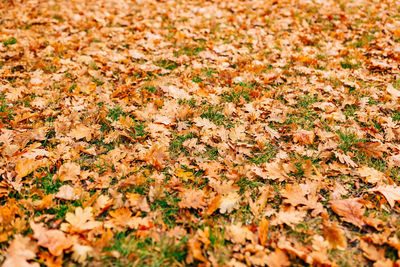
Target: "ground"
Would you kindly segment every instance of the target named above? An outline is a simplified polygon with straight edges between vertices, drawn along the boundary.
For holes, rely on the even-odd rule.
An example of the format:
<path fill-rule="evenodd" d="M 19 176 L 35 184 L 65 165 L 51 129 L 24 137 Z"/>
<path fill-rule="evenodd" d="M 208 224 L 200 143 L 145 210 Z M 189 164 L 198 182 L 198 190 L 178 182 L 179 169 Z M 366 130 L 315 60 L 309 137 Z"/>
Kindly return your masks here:
<path fill-rule="evenodd" d="M 64 0 L 3 0 L 0 4 L 0 259 L 4 267 L 27 266 L 343 266 L 400 266 L 400 71 L 400 4 L 396 1 L 343 0 L 275 1 L 230 1 Z"/>

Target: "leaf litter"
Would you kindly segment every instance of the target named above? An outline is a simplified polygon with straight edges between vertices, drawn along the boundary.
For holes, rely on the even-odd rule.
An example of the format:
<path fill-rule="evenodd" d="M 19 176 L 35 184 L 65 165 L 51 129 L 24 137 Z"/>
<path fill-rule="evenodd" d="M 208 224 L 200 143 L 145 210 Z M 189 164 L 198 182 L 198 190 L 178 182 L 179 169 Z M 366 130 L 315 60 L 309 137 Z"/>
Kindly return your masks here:
<path fill-rule="evenodd" d="M 198 1 L 104 0 L 72 1 L 4 0 L 0 5 L 0 167 L 0 261 L 3 266 L 191 266 L 396 266 L 400 265 L 400 72 L 400 9 L 393 1 Z"/>

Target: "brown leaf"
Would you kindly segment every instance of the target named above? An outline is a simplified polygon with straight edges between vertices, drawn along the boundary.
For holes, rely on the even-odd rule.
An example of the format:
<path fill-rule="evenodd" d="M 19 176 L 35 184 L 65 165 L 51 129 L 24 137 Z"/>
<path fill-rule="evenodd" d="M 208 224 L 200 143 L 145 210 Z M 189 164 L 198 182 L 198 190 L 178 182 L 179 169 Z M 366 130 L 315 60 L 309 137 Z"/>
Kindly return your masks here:
<path fill-rule="evenodd" d="M 380 192 L 385 197 L 389 204 L 392 208 L 395 206 L 395 202 L 398 201 L 400 201 L 400 188 L 399 186 L 391 185 L 381 185 L 381 186 L 368 190 L 371 191 L 376 192 Z"/>
<path fill-rule="evenodd" d="M 164 167 L 165 161 L 169 158 L 168 151 L 163 147 L 159 147 L 158 145 L 154 145 L 147 154 L 146 159 L 147 162 L 153 166 L 158 170 L 162 170 Z"/>
<path fill-rule="evenodd" d="M 215 196 L 214 198 L 209 205 L 205 213 L 205 214 L 209 216 L 210 215 L 214 213 L 219 207 L 221 203 L 221 196 L 219 195 Z"/>
<path fill-rule="evenodd" d="M 231 241 L 236 244 L 245 244 L 247 239 L 248 240 L 254 241 L 255 240 L 255 236 L 248 228 L 244 226 L 240 223 L 237 224 L 234 224 L 227 226 L 225 234 L 226 239 L 230 240 Z"/>
<path fill-rule="evenodd" d="M 323 223 L 323 233 L 324 237 L 329 243 L 333 249 L 345 249 L 347 246 L 347 240 L 344 234 L 344 231 L 337 226 L 337 224 L 332 224 L 328 222 L 324 222 L 326 223 Z"/>
<path fill-rule="evenodd" d="M 17 163 L 16 162 L 15 170 L 19 177 L 22 178 L 28 175 L 38 168 L 39 168 L 42 163 L 43 162 L 33 159 L 21 158 L 23 159 L 19 159 Z"/>
<path fill-rule="evenodd" d="M 358 198 L 351 198 L 353 199 L 332 200 L 329 202 L 333 205 L 331 207 L 334 212 L 340 216 L 342 216 L 344 221 L 351 223 L 361 228 L 364 224 L 363 219 L 363 215 L 365 211 L 365 210 L 364 206 L 360 203 Z"/>
<path fill-rule="evenodd" d="M 290 209 L 285 211 L 281 210 L 271 222 L 271 225 L 280 225 L 285 224 L 291 227 L 293 227 L 298 224 L 302 222 L 307 213 L 304 211 L 300 211 L 292 209 Z"/>
<path fill-rule="evenodd" d="M 81 171 L 79 164 L 78 164 L 74 162 L 67 162 L 60 167 L 58 171 L 58 177 L 62 182 L 71 180 L 72 181 L 76 181 Z"/>
<path fill-rule="evenodd" d="M 299 130 L 298 130 L 293 133 L 293 142 L 307 145 L 312 144 L 313 144 L 315 136 L 314 132 L 301 129 Z"/>
<path fill-rule="evenodd" d="M 360 150 L 364 152 L 368 155 L 374 158 L 377 158 L 382 159 L 384 151 L 385 152 L 387 152 L 387 147 L 384 145 L 378 142 L 368 142 L 366 143 L 358 143 L 357 146 Z"/>
<path fill-rule="evenodd" d="M 363 178 L 364 178 L 366 182 L 375 184 L 379 182 L 383 182 L 385 179 L 385 174 L 373 168 L 371 168 L 367 166 L 363 166 L 357 169 L 357 173 Z"/>
<path fill-rule="evenodd" d="M 36 258 L 37 245 L 33 242 L 32 242 L 30 238 L 26 237 L 22 237 L 21 235 L 16 235 L 14 240 L 10 244 L 10 245 L 5 254 L 6 259 L 1 267 L 39 267 L 40 263 L 34 262 L 31 263 L 27 261 Z"/>
<path fill-rule="evenodd" d="M 377 249 L 376 247 L 369 243 L 363 240 L 360 240 L 360 247 L 363 252 L 363 255 L 370 260 L 375 261 L 381 260 L 385 259 L 385 250 L 382 248 Z"/>
<path fill-rule="evenodd" d="M 207 204 L 204 200 L 204 191 L 200 190 L 196 190 L 190 189 L 189 190 L 185 190 L 181 196 L 181 200 L 178 204 L 180 208 L 187 208 L 200 209 L 204 208 Z"/>
<path fill-rule="evenodd" d="M 63 185 L 58 189 L 60 190 L 56 193 L 55 198 L 67 200 L 76 200 L 79 198 L 75 191 L 73 187 L 69 185 Z"/>
<path fill-rule="evenodd" d="M 62 231 L 54 229 L 50 230 L 45 228 L 43 223 L 37 224 L 31 221 L 31 227 L 34 232 L 34 238 L 38 240 L 38 245 L 48 248 L 50 253 L 55 256 L 59 256 L 64 252 L 62 251 L 69 248 L 72 246 L 72 242 L 68 239 Z"/>

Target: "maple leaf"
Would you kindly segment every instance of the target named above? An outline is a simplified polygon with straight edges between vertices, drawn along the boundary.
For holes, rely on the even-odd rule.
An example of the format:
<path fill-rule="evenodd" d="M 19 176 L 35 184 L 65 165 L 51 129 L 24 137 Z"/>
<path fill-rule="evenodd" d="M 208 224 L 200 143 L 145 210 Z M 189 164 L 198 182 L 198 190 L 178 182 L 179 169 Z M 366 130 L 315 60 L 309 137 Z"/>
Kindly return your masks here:
<path fill-rule="evenodd" d="M 65 217 L 66 221 L 71 224 L 70 225 L 71 227 L 70 231 L 79 233 L 93 229 L 100 226 L 103 223 L 94 220 L 91 207 L 87 207 L 83 210 L 82 207 L 78 207 L 75 209 L 75 213 L 72 213 L 68 212 Z"/>
<path fill-rule="evenodd" d="M 37 245 L 28 237 L 24 237 L 18 234 L 16 235 L 14 240 L 11 241 L 10 245 L 5 254 L 6 258 L 2 266 L 5 267 L 38 267 L 41 265 L 36 262 L 31 263 L 27 261 L 36 258 Z"/>
<path fill-rule="evenodd" d="M 398 201 L 400 202 L 400 188 L 399 186 L 391 185 L 381 185 L 381 186 L 368 190 L 371 191 L 376 192 L 380 192 L 385 197 L 389 204 L 392 208 L 395 206 L 395 202 Z"/>
<path fill-rule="evenodd" d="M 363 215 L 365 211 L 365 210 L 364 206 L 360 203 L 358 198 L 351 198 L 353 199 L 332 200 L 329 202 L 333 205 L 331 207 L 334 212 L 340 216 L 342 216 L 344 221 L 346 221 L 355 225 L 361 228 L 364 224 L 363 219 Z"/>
<path fill-rule="evenodd" d="M 31 221 L 30 225 L 34 233 L 34 238 L 38 240 L 38 245 L 48 248 L 50 253 L 55 256 L 60 256 L 63 252 L 63 250 L 70 248 L 72 245 L 71 241 L 67 238 L 63 232 L 55 229 L 49 230 L 45 228 L 43 223 L 37 224 Z"/>

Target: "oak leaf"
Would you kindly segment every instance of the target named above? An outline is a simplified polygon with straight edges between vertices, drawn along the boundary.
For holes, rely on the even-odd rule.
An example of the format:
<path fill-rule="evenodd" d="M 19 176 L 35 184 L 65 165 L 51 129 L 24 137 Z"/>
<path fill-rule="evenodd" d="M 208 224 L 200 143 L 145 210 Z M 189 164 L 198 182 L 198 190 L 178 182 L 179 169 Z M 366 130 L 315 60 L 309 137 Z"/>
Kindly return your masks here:
<path fill-rule="evenodd" d="M 238 193 L 234 192 L 235 193 L 230 193 L 226 195 L 221 198 L 221 203 L 219 207 L 220 213 L 224 214 L 224 213 L 228 212 L 229 213 L 236 209 L 240 200 L 240 197 Z"/>
<path fill-rule="evenodd" d="M 357 169 L 357 173 L 363 178 L 364 178 L 366 182 L 375 184 L 381 182 L 385 180 L 385 174 L 373 168 L 371 168 L 367 166 L 361 166 L 361 167 Z"/>
<path fill-rule="evenodd" d="M 78 140 L 85 138 L 88 141 L 92 140 L 91 139 L 92 134 L 92 130 L 91 128 L 81 124 L 79 125 L 73 129 L 72 128 L 71 132 L 67 135 Z"/>
<path fill-rule="evenodd" d="M 78 244 L 74 244 L 72 248 L 73 251 L 72 255 L 72 259 L 77 262 L 82 264 L 83 263 L 84 263 L 87 257 L 92 255 L 93 253 L 93 249 L 92 247 Z"/>
<path fill-rule="evenodd" d="M 378 142 L 368 142 L 366 143 L 358 143 L 357 146 L 360 150 L 364 152 L 368 155 L 374 158 L 377 158 L 382 159 L 384 151 L 385 152 L 387 152 L 387 148 L 385 145 Z"/>
<path fill-rule="evenodd" d="M 365 210 L 364 206 L 360 203 L 358 198 L 351 198 L 353 199 L 332 200 L 330 201 L 332 205 L 331 207 L 334 212 L 340 216 L 342 216 L 344 221 L 351 223 L 361 228 L 364 224 L 363 219 L 363 215 L 365 211 Z"/>
<path fill-rule="evenodd" d="M 55 198 L 67 200 L 76 200 L 79 198 L 75 191 L 73 187 L 69 185 L 63 185 L 58 189 L 60 190 L 56 193 Z"/>
<path fill-rule="evenodd" d="M 204 208 L 207 204 L 204 200 L 204 191 L 200 190 L 196 190 L 190 189 L 189 190 L 185 190 L 181 196 L 182 198 L 181 200 L 178 204 L 180 208 L 187 208 L 200 209 Z"/>
<path fill-rule="evenodd" d="M 162 170 L 164 167 L 165 162 L 168 158 L 169 159 L 168 151 L 163 147 L 159 147 L 158 145 L 154 145 L 147 154 L 146 157 L 146 161 L 153 166 L 158 170 Z"/>
<path fill-rule="evenodd" d="M 347 240 L 344 234 L 344 231 L 337 226 L 337 224 L 333 224 L 329 222 L 324 222 L 323 225 L 323 235 L 325 239 L 329 242 L 330 246 L 334 249 L 339 249 L 344 250 L 347 246 Z"/>
<path fill-rule="evenodd" d="M 263 218 L 261 219 L 258 232 L 259 236 L 260 243 L 263 247 L 265 244 L 267 239 L 267 235 L 269 227 L 269 221 L 267 221 L 265 217 L 261 217 Z"/>
<path fill-rule="evenodd" d="M 395 206 L 395 202 L 397 201 L 400 202 L 400 186 L 390 185 L 382 185 L 378 187 L 370 190 L 368 191 L 379 192 L 385 197 L 389 204 L 392 208 Z"/>
<path fill-rule="evenodd" d="M 312 144 L 313 144 L 315 136 L 314 132 L 301 129 L 299 130 L 298 130 L 293 133 L 293 142 L 307 145 Z"/>
<path fill-rule="evenodd" d="M 298 224 L 302 222 L 307 213 L 304 211 L 300 211 L 292 209 L 288 209 L 290 210 L 283 211 L 279 211 L 275 218 L 271 221 L 271 225 L 280 225 L 285 224 L 291 227 L 293 227 Z"/>
<path fill-rule="evenodd" d="M 377 261 L 385 259 L 385 250 L 382 248 L 377 248 L 373 245 L 363 240 L 361 240 L 360 243 L 360 247 L 363 252 L 363 255 L 370 260 L 375 261 Z"/>
<path fill-rule="evenodd" d="M 231 241 L 236 244 L 245 244 L 247 239 L 248 240 L 253 241 L 255 240 L 255 235 L 248 228 L 244 226 L 243 227 L 241 223 L 235 224 L 230 225 L 226 228 L 225 237 L 227 239 Z"/>

